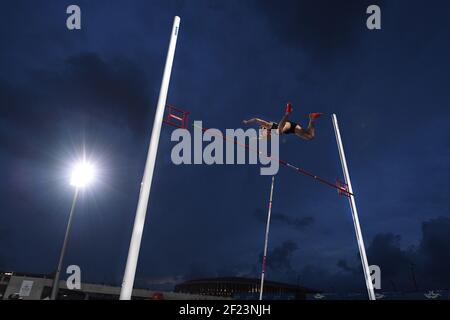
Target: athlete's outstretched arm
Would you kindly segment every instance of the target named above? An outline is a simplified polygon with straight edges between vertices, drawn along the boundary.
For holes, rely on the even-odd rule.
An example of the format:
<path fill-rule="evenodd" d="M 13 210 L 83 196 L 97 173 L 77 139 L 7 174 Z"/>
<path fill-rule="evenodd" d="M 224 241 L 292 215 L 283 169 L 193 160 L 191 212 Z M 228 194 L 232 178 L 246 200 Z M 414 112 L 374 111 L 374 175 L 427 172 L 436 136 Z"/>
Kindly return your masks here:
<path fill-rule="evenodd" d="M 270 122 L 257 118 L 251 118 L 253 119 L 245 120 L 244 119 L 243 123 L 246 124 L 256 123 L 262 126 L 263 126 L 268 129 L 271 128 L 272 124 Z"/>

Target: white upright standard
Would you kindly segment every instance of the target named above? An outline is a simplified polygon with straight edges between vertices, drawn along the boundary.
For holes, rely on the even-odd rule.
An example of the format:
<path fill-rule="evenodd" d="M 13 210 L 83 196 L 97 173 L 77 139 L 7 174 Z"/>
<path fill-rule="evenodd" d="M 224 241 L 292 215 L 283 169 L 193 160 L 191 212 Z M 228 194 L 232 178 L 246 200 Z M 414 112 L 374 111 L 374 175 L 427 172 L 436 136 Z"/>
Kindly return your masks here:
<path fill-rule="evenodd" d="M 272 206 L 273 192 L 275 176 L 272 176 L 271 189 L 270 193 L 269 204 L 267 220 L 265 235 L 264 249 L 263 252 L 262 271 L 261 278 L 260 291 L 259 300 L 262 300 L 263 294 L 264 283 L 266 266 L 267 254 L 268 246 L 269 232 L 271 216 Z"/>
<path fill-rule="evenodd" d="M 346 185 L 347 183 L 349 194 L 350 192 L 349 199 L 353 220 L 357 241 L 366 283 L 368 294 L 370 300 L 376 300 L 373 285 L 370 274 L 370 271 L 365 249 L 364 242 L 359 222 L 358 214 L 353 192 L 352 186 L 349 174 L 344 150 L 341 137 L 337 119 L 336 114 L 332 114 L 332 119 L 341 162 Z"/>
<path fill-rule="evenodd" d="M 133 229 L 121 291 L 120 296 L 120 300 L 129 300 L 131 299 L 140 247 L 144 227 L 147 208 L 153 176 L 159 141 L 161 128 L 165 109 L 171 73 L 176 46 L 180 23 L 180 19 L 177 15 L 174 19 L 174 21 L 162 81 L 154 121 L 147 158 L 142 181 Z"/>

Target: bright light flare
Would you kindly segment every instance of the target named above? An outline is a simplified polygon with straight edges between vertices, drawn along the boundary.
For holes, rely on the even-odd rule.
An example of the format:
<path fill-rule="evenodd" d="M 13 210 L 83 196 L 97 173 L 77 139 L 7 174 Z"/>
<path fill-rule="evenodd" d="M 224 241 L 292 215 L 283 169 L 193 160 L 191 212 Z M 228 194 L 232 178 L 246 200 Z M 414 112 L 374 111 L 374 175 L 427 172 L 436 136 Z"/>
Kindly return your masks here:
<path fill-rule="evenodd" d="M 85 187 L 90 184 L 95 180 L 95 168 L 93 164 L 86 162 L 81 162 L 74 166 L 72 173 L 70 184 L 78 188 L 82 188 Z"/>

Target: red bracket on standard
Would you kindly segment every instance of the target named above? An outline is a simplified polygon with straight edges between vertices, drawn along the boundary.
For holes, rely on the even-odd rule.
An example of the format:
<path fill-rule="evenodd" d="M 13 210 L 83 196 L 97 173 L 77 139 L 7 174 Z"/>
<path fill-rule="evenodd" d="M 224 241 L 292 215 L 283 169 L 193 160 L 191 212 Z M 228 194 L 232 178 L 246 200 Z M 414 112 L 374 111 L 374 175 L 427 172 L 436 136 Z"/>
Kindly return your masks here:
<path fill-rule="evenodd" d="M 339 195 L 345 196 L 349 198 L 350 198 L 350 192 L 348 186 L 349 185 L 345 183 L 340 181 L 338 177 L 336 180 L 336 185 L 338 192 Z"/>
<path fill-rule="evenodd" d="M 170 105 L 166 105 L 167 112 L 166 116 L 163 121 L 165 123 L 172 126 L 179 128 L 186 129 L 188 124 L 188 118 L 189 112 L 187 112 Z"/>

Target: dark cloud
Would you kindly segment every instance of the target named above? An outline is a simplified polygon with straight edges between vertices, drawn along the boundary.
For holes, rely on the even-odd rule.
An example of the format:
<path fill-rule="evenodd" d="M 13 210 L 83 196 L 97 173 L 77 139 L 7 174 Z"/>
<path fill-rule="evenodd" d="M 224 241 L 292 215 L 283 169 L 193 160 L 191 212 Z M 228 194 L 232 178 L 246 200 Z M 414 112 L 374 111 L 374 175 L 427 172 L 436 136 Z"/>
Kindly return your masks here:
<path fill-rule="evenodd" d="M 57 141 L 61 130 L 65 126 L 93 132 L 103 124 L 116 127 L 118 131 L 125 128 L 137 135 L 142 134 L 150 114 L 148 88 L 151 87 L 145 75 L 133 61 L 123 58 L 106 61 L 96 54 L 92 53 L 83 53 L 69 58 L 52 68 L 35 70 L 30 72 L 28 78 L 21 84 L 14 85 L 4 80 L 0 82 L 0 102 L 2 106 L 2 119 L 8 123 L 8 127 L 3 126 L 1 130 L 0 146 L 16 155 L 36 157 L 36 151 Z"/>
<path fill-rule="evenodd" d="M 108 62 L 92 52 L 69 58 L 66 62 L 66 73 L 61 76 L 63 83 L 59 86 L 54 83 L 50 85 L 56 85 L 56 90 L 63 93 L 62 97 L 71 99 L 71 103 L 80 101 L 80 105 L 88 101 L 86 108 L 80 110 L 92 113 L 94 117 L 105 118 L 105 121 L 112 121 L 118 125 L 125 124 L 132 130 L 142 133 L 148 115 L 150 101 L 149 88 L 153 87 L 149 83 L 144 73 L 137 63 L 125 58 L 118 58 Z"/>
<path fill-rule="evenodd" d="M 379 265 L 382 271 L 382 276 L 389 279 L 392 278 L 397 278 L 404 277 L 409 269 L 410 261 L 408 252 L 401 249 L 400 244 L 401 236 L 389 233 L 385 233 L 383 234 L 379 234 L 375 236 L 367 250 L 370 263 Z"/>
<path fill-rule="evenodd" d="M 291 260 L 294 253 L 298 248 L 298 245 L 293 241 L 287 240 L 280 245 L 269 251 L 267 255 L 267 267 L 278 273 L 289 273 L 294 271 L 294 270 L 291 264 Z M 262 259 L 262 253 L 259 258 Z"/>
<path fill-rule="evenodd" d="M 390 233 L 381 233 L 376 235 L 367 248 L 367 253 L 370 264 L 378 265 L 381 269 L 382 289 L 387 290 L 392 290 L 408 291 L 417 289 L 424 290 L 448 289 L 450 286 L 450 256 L 446 253 L 450 252 L 450 217 L 439 217 L 422 223 L 422 237 L 418 246 L 402 249 L 401 244 L 401 236 Z M 350 266 L 345 260 L 339 260 L 337 264 L 345 273 L 361 274 L 361 270 L 358 260 Z"/>
<path fill-rule="evenodd" d="M 303 229 L 313 224 L 314 222 L 314 218 L 310 216 L 303 217 L 299 218 L 293 218 L 285 214 L 278 212 L 272 212 L 271 217 L 271 222 L 283 224 L 290 226 L 296 229 Z M 261 209 L 257 209 L 254 213 L 255 218 L 259 221 L 263 223 L 267 223 L 267 212 L 265 212 Z"/>
<path fill-rule="evenodd" d="M 307 1 L 290 0 L 288 1 L 259 1 L 257 6 L 261 12 L 265 14 L 268 22 L 274 33 L 285 43 L 290 46 L 306 49 L 312 56 L 330 59 L 332 57 L 336 58 L 336 54 L 340 51 L 345 51 L 348 55 L 348 50 L 358 44 L 361 31 L 366 28 L 366 10 L 369 5 L 374 4 L 382 5 L 383 1 L 355 0 L 338 1 L 330 0 Z"/>
<path fill-rule="evenodd" d="M 408 290 L 416 289 L 416 282 L 419 289 L 448 289 L 450 285 L 450 256 L 446 253 L 450 252 L 450 217 L 439 217 L 422 223 L 422 236 L 418 246 L 406 249 L 401 249 L 400 244 L 401 237 L 399 235 L 387 234 L 380 234 L 375 237 L 368 249 L 368 258 L 371 263 L 379 265 L 382 273 L 382 277 L 385 281 L 394 282 L 399 289 Z"/>
<path fill-rule="evenodd" d="M 450 255 L 448 254 L 450 251 L 450 217 L 440 217 L 422 223 L 422 238 L 417 252 L 416 263 L 420 273 L 417 280 L 419 284 L 428 287 L 433 287 L 450 288 Z"/>
<path fill-rule="evenodd" d="M 367 253 L 370 264 L 380 266 L 382 291 L 402 291 L 448 289 L 450 285 L 450 256 L 446 253 L 450 252 L 450 217 L 440 217 L 422 223 L 422 236 L 419 246 L 402 249 L 400 236 L 389 233 L 381 233 L 376 235 L 367 247 Z M 291 241 L 287 241 L 269 252 L 267 263 L 271 270 L 271 276 L 291 282 L 301 281 L 302 285 L 326 291 L 349 292 L 365 292 L 364 280 L 359 258 L 359 255 L 355 255 L 355 259 L 350 261 L 343 259 L 338 260 L 336 265 L 340 270 L 333 272 L 322 266 L 308 264 L 300 268 L 293 266 L 292 261 L 293 254 L 298 248 L 297 244 Z"/>
<path fill-rule="evenodd" d="M 346 260 L 340 260 L 337 262 L 337 266 L 343 270 L 343 271 L 353 273 L 358 273 L 358 271 L 354 268 L 349 266 Z"/>

